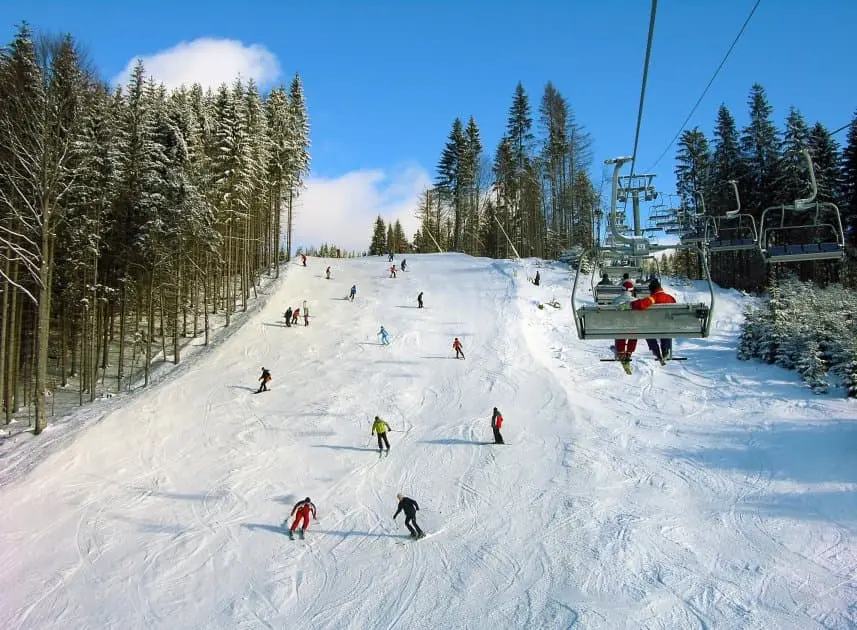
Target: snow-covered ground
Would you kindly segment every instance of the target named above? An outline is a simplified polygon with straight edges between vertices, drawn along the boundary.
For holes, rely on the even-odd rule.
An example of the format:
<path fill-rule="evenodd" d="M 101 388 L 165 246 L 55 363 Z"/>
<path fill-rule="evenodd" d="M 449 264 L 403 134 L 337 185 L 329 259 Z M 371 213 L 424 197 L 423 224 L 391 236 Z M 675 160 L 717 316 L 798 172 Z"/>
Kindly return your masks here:
<path fill-rule="evenodd" d="M 293 265 L 268 301 L 243 327 L 156 387 L 115 403 L 100 421 L 86 423 L 73 440 L 42 455 L 32 444 L 19 444 L 38 465 L 5 467 L 0 502 L 0 628 L 536 628 L 852 628 L 857 626 L 857 498 L 857 428 L 854 401 L 811 394 L 791 372 L 734 359 L 743 297 L 719 290 L 711 339 L 677 342 L 676 354 L 689 359 L 663 367 L 649 359 L 642 341 L 629 378 L 616 363 L 603 363 L 609 343 L 577 341 L 569 311 L 570 275 L 558 266 L 541 267 L 542 287 L 526 283 L 536 263 L 475 259 L 460 255 L 408 256 L 408 271 L 390 280 L 384 258 L 333 261 L 333 280 L 322 278 L 327 261 L 310 259 L 308 269 Z M 304 541 L 289 541 L 280 526 L 295 501 L 310 495 L 320 510 Z M 420 525 L 435 536 L 411 543 L 400 519 L 392 521 L 398 491 L 418 500 Z M 391 454 L 379 458 L 369 431 L 376 413 L 393 425 Z M 284 328 L 281 312 L 307 298 L 310 304 L 310 327 Z M 493 406 L 504 412 L 506 446 L 488 445 Z M 262 365 L 273 371 L 272 392 L 253 395 Z M 702 286 L 667 286 L 680 299 L 702 300 Z M 462 338 L 467 360 L 452 359 L 452 337 Z M 393 336 L 390 347 L 379 346 L 376 333 L 382 323 Z M 359 287 L 355 303 L 342 299 L 353 282 Z M 564 308 L 536 307 L 554 296 Z M 424 290 L 426 309 L 416 309 L 417 292 Z"/>

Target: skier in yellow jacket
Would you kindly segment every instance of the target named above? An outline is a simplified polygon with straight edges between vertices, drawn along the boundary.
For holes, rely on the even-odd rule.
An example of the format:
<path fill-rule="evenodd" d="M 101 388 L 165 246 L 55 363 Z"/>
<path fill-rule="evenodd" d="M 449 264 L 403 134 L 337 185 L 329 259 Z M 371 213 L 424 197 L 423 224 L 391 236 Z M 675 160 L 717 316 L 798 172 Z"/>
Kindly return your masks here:
<path fill-rule="evenodd" d="M 387 437 L 387 432 L 392 430 L 386 422 L 378 416 L 375 416 L 371 434 L 373 435 L 377 434 L 379 453 L 383 450 L 383 446 L 386 445 L 387 453 L 391 449 Z"/>

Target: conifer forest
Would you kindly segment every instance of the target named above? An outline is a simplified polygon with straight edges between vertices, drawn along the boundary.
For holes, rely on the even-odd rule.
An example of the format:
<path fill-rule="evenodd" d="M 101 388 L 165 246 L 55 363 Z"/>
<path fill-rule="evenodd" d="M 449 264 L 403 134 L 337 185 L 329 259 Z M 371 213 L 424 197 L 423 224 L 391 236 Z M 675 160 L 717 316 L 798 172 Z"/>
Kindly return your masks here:
<path fill-rule="evenodd" d="M 274 277 L 290 252 L 294 202 L 309 171 L 309 121 L 300 77 L 262 96 L 254 82 L 237 80 L 212 91 L 193 85 L 170 91 L 149 79 L 140 62 L 126 85 L 111 89 L 86 62 L 75 39 L 35 36 L 25 24 L 0 55 L 0 358 L 0 396 L 6 423 L 22 408 L 31 408 L 36 435 L 46 427 L 50 396 L 73 393 L 81 404 L 107 392 L 125 391 L 134 383 L 148 384 L 153 360 L 179 363 L 185 339 L 209 335 L 213 315 L 229 324 L 232 313 L 246 309 L 263 276 Z"/>

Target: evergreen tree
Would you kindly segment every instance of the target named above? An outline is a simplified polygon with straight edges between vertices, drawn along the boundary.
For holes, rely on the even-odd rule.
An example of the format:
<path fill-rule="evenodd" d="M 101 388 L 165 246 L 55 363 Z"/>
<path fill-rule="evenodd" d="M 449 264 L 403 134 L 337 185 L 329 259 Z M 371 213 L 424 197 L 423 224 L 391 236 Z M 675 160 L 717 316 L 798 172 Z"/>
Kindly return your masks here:
<path fill-rule="evenodd" d="M 467 139 L 465 135 L 463 125 L 460 118 L 456 118 L 453 123 L 452 129 L 437 167 L 438 175 L 436 181 L 436 188 L 442 199 L 452 207 L 454 219 L 452 238 L 452 249 L 460 252 L 460 240 L 462 223 L 464 188 L 467 176 L 466 172 L 467 164 Z"/>
<path fill-rule="evenodd" d="M 772 108 L 768 102 L 764 87 L 754 83 L 748 101 L 750 112 L 750 121 L 743 131 L 741 139 L 742 156 L 747 184 L 746 197 L 748 208 L 761 210 L 778 202 L 781 196 L 778 192 L 778 172 L 780 157 L 780 140 L 775 125 L 771 122 Z M 742 197 L 746 196 L 742 190 Z"/>
<path fill-rule="evenodd" d="M 810 131 L 808 142 L 809 149 L 813 159 L 814 167 L 818 190 L 817 201 L 839 203 L 843 189 L 843 172 L 839 145 L 827 129 L 822 123 L 817 122 Z"/>
<path fill-rule="evenodd" d="M 400 220 L 397 219 L 393 225 L 393 236 L 396 247 L 396 251 L 401 251 L 406 252 L 410 248 L 402 226 Z"/>
<path fill-rule="evenodd" d="M 387 226 L 386 240 L 385 243 L 386 247 L 386 251 L 390 253 L 398 253 L 398 247 L 396 242 L 395 235 L 393 230 L 393 226 L 390 222 Z"/>
<path fill-rule="evenodd" d="M 780 178 L 777 186 L 781 192 L 778 201 L 788 204 L 794 203 L 795 200 L 808 197 L 811 191 L 810 178 L 802 151 L 808 148 L 809 142 L 809 129 L 803 116 L 796 108 L 792 107 L 786 119 L 786 124 L 782 146 L 783 147 L 779 170 Z"/>
<path fill-rule="evenodd" d="M 857 110 L 854 115 L 848 129 L 846 144 L 843 153 L 843 170 L 842 175 L 843 181 L 842 188 L 844 221 L 848 234 L 848 240 L 851 245 L 857 245 Z"/>
<path fill-rule="evenodd" d="M 384 220 L 379 215 L 376 220 L 371 241 L 369 248 L 369 255 L 380 255 L 386 252 L 386 228 Z"/>
<path fill-rule="evenodd" d="M 678 143 L 675 172 L 677 183 L 677 192 L 681 199 L 684 206 L 689 208 L 697 206 L 697 195 L 703 195 L 710 188 L 708 179 L 711 168 L 711 157 L 707 139 L 703 133 L 697 127 L 691 130 L 686 130 L 682 133 Z"/>
<path fill-rule="evenodd" d="M 746 184 L 743 180 L 743 173 L 738 133 L 734 118 L 726 106 L 722 104 L 719 108 L 714 130 L 713 153 L 711 162 L 710 191 L 706 198 L 706 206 L 710 214 L 722 216 L 728 211 L 735 209 L 735 201 L 733 191 L 728 182 L 732 180 L 737 181 L 739 185 L 739 191 L 746 190 Z"/>
<path fill-rule="evenodd" d="M 475 120 L 471 115 L 465 133 L 464 151 L 461 162 L 461 178 L 463 193 L 466 198 L 466 209 L 464 213 L 464 240 L 466 244 L 463 249 L 472 253 L 478 253 L 477 235 L 479 228 L 480 201 L 482 194 L 483 149 L 479 129 Z"/>

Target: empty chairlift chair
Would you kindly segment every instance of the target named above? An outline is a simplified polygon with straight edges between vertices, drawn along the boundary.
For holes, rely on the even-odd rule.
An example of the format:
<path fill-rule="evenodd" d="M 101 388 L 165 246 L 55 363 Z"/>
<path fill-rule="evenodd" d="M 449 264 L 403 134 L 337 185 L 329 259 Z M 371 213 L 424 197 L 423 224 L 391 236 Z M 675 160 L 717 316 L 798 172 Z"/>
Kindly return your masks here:
<path fill-rule="evenodd" d="M 736 209 L 728 211 L 722 216 L 715 217 L 706 225 L 707 237 L 707 248 L 712 252 L 744 251 L 759 249 L 759 237 L 755 219 L 751 214 L 741 212 L 741 204 L 736 181 L 731 179 L 728 183 L 732 186 L 737 205 Z"/>
<path fill-rule="evenodd" d="M 833 203 L 816 201 L 817 187 L 812 161 L 808 151 L 803 152 L 809 170 L 812 193 L 808 198 L 795 200 L 794 204 L 766 208 L 761 217 L 760 249 L 764 258 L 767 263 L 832 260 L 842 260 L 845 254 L 844 233 L 838 208 Z M 794 220 L 787 223 L 788 219 Z"/>

